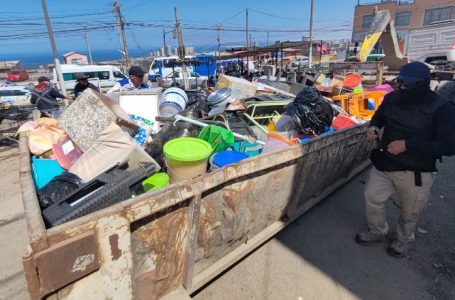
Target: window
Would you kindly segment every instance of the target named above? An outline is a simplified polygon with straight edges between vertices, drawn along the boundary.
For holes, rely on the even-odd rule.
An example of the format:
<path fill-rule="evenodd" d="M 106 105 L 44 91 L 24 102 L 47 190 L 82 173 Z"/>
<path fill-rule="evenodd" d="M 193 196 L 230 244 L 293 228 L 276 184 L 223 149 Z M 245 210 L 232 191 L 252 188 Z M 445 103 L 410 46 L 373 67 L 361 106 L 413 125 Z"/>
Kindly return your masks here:
<path fill-rule="evenodd" d="M 451 20 L 452 19 L 454 14 L 454 10 L 452 6 L 447 6 L 449 7 L 444 7 L 431 9 L 427 9 L 425 12 L 424 21 L 423 25 L 429 25 L 438 22 Z"/>
<path fill-rule="evenodd" d="M 11 96 L 11 92 L 8 90 L 0 90 L 0 97 Z"/>
<path fill-rule="evenodd" d="M 397 12 L 395 16 L 395 26 L 406 26 L 410 25 L 411 17 L 411 11 L 405 11 L 401 12 Z"/>
<path fill-rule="evenodd" d="M 13 93 L 13 95 L 17 96 L 26 95 L 27 93 L 26 91 L 16 90 L 14 90 Z"/>
<path fill-rule="evenodd" d="M 83 64 L 83 62 L 81 58 L 73 58 L 75 59 L 71 59 L 71 64 Z"/>
<path fill-rule="evenodd" d="M 96 76 L 94 77 L 98 77 L 101 80 L 106 80 L 110 78 L 109 73 L 109 71 L 102 71 L 100 72 L 96 72 L 95 74 Z"/>
<path fill-rule="evenodd" d="M 125 78 L 125 77 L 122 73 L 118 71 L 114 71 L 113 74 L 115 78 L 119 78 L 121 79 Z"/>
<path fill-rule="evenodd" d="M 374 18 L 374 16 L 372 15 L 367 15 L 363 16 L 363 19 L 362 28 L 367 29 L 369 29 L 371 25 Z"/>
<path fill-rule="evenodd" d="M 64 81 L 74 80 L 73 79 L 73 74 L 71 73 L 63 73 L 63 77 Z"/>

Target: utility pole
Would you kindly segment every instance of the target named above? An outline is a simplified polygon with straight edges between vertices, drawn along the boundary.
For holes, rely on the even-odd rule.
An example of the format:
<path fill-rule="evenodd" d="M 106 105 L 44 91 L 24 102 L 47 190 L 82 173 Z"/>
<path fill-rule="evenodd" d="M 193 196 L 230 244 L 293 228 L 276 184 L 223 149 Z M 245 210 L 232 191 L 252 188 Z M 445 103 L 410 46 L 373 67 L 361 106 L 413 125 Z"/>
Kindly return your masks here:
<path fill-rule="evenodd" d="M 267 41 L 266 46 L 270 45 L 269 44 L 269 31 L 267 31 Z"/>
<path fill-rule="evenodd" d="M 246 42 L 247 60 L 247 74 L 249 78 L 249 53 L 248 55 L 249 47 L 249 36 L 248 19 L 248 7 L 246 10 Z"/>
<path fill-rule="evenodd" d="M 162 31 L 163 33 L 163 46 L 165 50 L 166 48 L 166 38 L 165 33 L 166 35 L 164 27 Z"/>
<path fill-rule="evenodd" d="M 86 42 L 87 47 L 89 56 L 89 61 L 91 65 L 93 63 L 92 58 L 92 56 L 90 44 L 87 30 L 87 27 L 85 27 L 84 29 L 85 35 L 84 33 L 84 38 Z"/>
<path fill-rule="evenodd" d="M 220 25 L 217 25 L 217 45 L 218 55 L 220 55 L 220 49 L 221 48 L 220 37 L 221 25 L 222 27 L 221 23 Z"/>
<path fill-rule="evenodd" d="M 311 6 L 310 23 L 309 42 L 310 42 L 309 49 L 308 67 L 311 68 L 312 66 L 313 60 L 312 62 L 313 48 L 312 44 L 313 40 L 313 24 L 314 6 L 314 0 L 311 0 Z"/>
<path fill-rule="evenodd" d="M 182 32 L 180 22 L 179 22 L 177 9 L 178 8 L 174 7 L 175 16 L 176 24 L 176 28 L 178 40 L 178 52 L 179 56 L 182 61 L 182 70 L 185 90 L 189 90 L 189 86 L 188 75 L 187 70 L 185 62 L 185 49 L 184 45 Z"/>
<path fill-rule="evenodd" d="M 114 4 L 114 8 L 116 15 L 118 25 L 119 35 L 119 39 L 120 47 L 122 48 L 124 59 L 124 66 L 129 69 L 130 63 L 128 49 L 124 26 L 125 26 L 123 18 L 121 14 L 120 5 L 119 0 L 116 0 Z"/>
<path fill-rule="evenodd" d="M 49 17 L 45 0 L 41 0 L 42 8 L 47 28 L 50 41 L 54 59 L 54 63 L 56 72 L 58 79 L 59 84 L 61 93 L 66 96 L 67 95 L 64 82 L 63 75 L 62 73 L 57 50 L 51 25 Z"/>

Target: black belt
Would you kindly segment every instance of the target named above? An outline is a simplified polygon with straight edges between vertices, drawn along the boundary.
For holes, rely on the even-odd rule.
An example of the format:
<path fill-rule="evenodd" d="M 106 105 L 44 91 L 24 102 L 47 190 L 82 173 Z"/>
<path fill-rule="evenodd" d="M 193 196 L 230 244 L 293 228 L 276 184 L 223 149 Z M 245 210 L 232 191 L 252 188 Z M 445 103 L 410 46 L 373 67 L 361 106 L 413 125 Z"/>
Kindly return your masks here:
<path fill-rule="evenodd" d="M 422 185 L 422 178 L 421 173 L 420 171 L 416 171 L 414 172 L 415 178 L 415 186 L 421 187 Z"/>

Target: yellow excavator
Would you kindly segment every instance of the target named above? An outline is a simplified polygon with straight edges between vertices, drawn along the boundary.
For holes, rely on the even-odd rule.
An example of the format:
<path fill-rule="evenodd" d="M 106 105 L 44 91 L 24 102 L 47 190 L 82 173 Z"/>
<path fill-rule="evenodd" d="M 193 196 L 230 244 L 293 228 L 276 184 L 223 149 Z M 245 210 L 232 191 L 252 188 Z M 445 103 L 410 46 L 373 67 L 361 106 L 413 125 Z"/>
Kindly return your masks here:
<path fill-rule="evenodd" d="M 396 71 L 407 62 L 399 48 L 399 46 L 393 20 L 391 18 L 390 12 L 387 10 L 383 10 L 379 11 L 375 10 L 374 17 L 368 32 L 363 42 L 360 50 L 357 56 L 358 62 L 366 62 L 369 55 L 378 41 L 381 40 L 381 44 L 385 55 L 384 58 L 384 65 L 387 66 L 389 71 Z"/>

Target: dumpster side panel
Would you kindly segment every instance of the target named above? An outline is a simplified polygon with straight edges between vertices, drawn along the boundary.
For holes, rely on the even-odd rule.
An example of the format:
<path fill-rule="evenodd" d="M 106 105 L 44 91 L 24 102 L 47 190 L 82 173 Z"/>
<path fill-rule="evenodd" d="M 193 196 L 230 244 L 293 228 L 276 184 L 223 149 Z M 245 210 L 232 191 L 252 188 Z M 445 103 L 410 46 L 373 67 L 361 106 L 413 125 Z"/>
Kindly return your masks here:
<path fill-rule="evenodd" d="M 98 219 L 95 230 L 97 235 L 97 240 L 101 265 L 98 271 L 87 276 L 73 283 L 58 291 L 58 295 L 59 299 L 82 299 L 86 300 L 91 299 L 132 299 L 133 295 L 131 273 L 132 275 L 132 259 L 130 225 L 127 219 L 119 215 L 115 214 L 114 215 L 105 217 Z"/>
<path fill-rule="evenodd" d="M 293 178 L 296 168 L 295 163 L 282 165 L 277 169 L 257 173 L 250 176 L 242 177 L 224 184 L 219 189 L 215 189 L 204 194 L 202 199 L 201 210 L 198 226 L 198 242 L 196 272 L 197 273 L 211 265 L 229 252 L 238 245 L 245 243 L 252 237 L 269 225 L 282 217 L 289 202 L 292 188 Z"/>
<path fill-rule="evenodd" d="M 279 222 L 306 209 L 306 204 L 309 200 L 317 198 L 329 188 L 347 180 L 354 170 L 367 161 L 369 151 L 360 148 L 366 148 L 370 144 L 365 142 L 365 131 L 362 127 L 351 130 L 347 130 L 331 136 L 322 138 L 310 144 L 302 145 L 303 155 L 265 170 L 261 171 L 226 182 L 215 189 L 206 191 L 203 195 L 201 213 L 198 226 L 198 249 L 195 270 L 195 275 L 199 274 L 249 240 L 260 233 L 275 222 Z M 227 173 L 242 173 L 242 168 L 246 168 L 248 164 L 240 164 L 225 168 Z M 275 154 L 282 156 L 288 154 L 293 157 L 289 150 Z"/>
<path fill-rule="evenodd" d="M 157 299 L 170 289 L 182 284 L 184 275 L 185 265 L 185 253 L 187 248 L 186 238 L 188 219 L 188 207 L 180 207 L 174 211 L 143 219 L 131 224 L 131 244 L 133 255 L 133 271 L 134 283 L 133 287 L 134 293 L 136 299 Z"/>
<path fill-rule="evenodd" d="M 35 271 L 28 282 L 31 293 L 35 296 L 44 285 L 37 276 L 43 268 L 36 268 L 37 259 L 44 251 L 90 231 L 94 232 L 99 264 L 98 269 L 57 290 L 56 298 L 63 299 L 157 299 L 182 285 L 191 293 L 260 245 L 367 166 L 371 143 L 366 141 L 366 127 L 358 126 L 276 153 L 263 155 L 223 168 L 194 180 L 172 185 L 165 189 L 145 194 L 51 229 L 43 230 L 41 214 L 36 209 L 25 217 L 39 222 L 32 225 L 31 237 L 37 242 L 24 260 L 25 268 Z M 30 196 L 26 202 L 36 202 Z M 21 176 L 31 174 L 24 172 Z"/>

